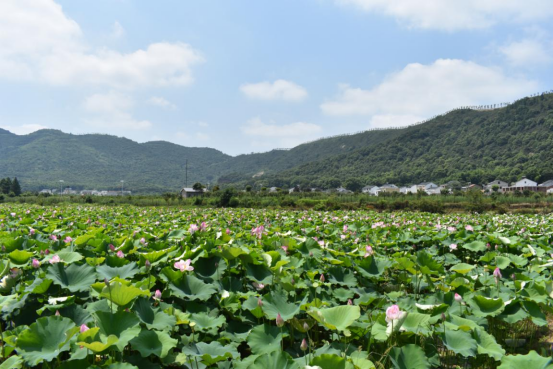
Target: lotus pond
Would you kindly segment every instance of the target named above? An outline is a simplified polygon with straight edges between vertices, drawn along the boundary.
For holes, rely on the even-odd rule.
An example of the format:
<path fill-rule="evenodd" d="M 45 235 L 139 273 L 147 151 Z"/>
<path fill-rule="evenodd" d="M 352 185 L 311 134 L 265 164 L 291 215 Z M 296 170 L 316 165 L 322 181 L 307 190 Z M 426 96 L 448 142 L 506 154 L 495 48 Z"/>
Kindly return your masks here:
<path fill-rule="evenodd" d="M 548 319 L 552 312 L 553 218 L 542 215 L 442 215 L 415 213 L 336 212 L 257 210 L 148 208 L 76 206 L 46 207 L 0 205 L 0 302 L 1 326 L 0 368 L 204 368 L 239 369 L 500 368 L 535 369 L 552 367 Z"/>

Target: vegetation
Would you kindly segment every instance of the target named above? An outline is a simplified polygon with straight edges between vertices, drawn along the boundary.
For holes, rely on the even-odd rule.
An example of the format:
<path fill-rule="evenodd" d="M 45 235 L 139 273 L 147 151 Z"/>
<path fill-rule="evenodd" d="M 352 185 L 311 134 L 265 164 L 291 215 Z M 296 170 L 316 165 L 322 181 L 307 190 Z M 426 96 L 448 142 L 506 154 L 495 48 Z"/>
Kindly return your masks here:
<path fill-rule="evenodd" d="M 0 205 L 0 299 L 1 367 L 6 368 L 158 368 L 162 367 L 250 369 L 275 368 L 369 369 L 374 368 L 546 368 L 551 362 L 549 343 L 541 344 L 541 337 L 548 332 L 547 314 L 551 313 L 552 226 L 550 217 L 517 215 L 470 216 L 405 213 L 385 214 L 364 211 L 310 212 L 221 209 L 191 210 L 156 208 L 73 206 L 51 207 Z"/>

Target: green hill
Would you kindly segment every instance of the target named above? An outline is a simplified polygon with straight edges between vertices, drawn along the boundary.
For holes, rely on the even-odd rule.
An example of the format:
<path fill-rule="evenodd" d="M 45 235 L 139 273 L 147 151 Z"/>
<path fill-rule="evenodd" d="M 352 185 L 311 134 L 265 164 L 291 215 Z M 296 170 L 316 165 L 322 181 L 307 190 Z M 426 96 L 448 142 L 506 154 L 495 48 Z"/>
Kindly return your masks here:
<path fill-rule="evenodd" d="M 539 182 L 553 177 L 553 93 L 520 100 L 504 108 L 484 111 L 465 109 L 453 111 L 422 124 L 402 129 L 373 130 L 356 134 L 331 137 L 300 145 L 290 150 L 275 150 L 265 153 L 242 155 L 232 157 L 212 148 L 190 148 L 160 141 L 140 144 L 129 139 L 106 135 L 74 135 L 55 130 L 41 130 L 28 135 L 18 136 L 0 128 L 0 177 L 18 177 L 24 191 L 59 187 L 59 180 L 64 180 L 64 185 L 77 189 L 118 189 L 121 180 L 125 180 L 125 187 L 135 192 L 177 191 L 185 182 L 185 164 L 188 159 L 188 186 L 196 182 L 241 186 L 247 185 L 288 187 L 298 184 L 304 187 L 334 187 L 352 178 L 366 184 L 395 183 L 399 185 L 427 181 L 443 182 L 453 180 L 481 183 L 498 178 L 511 182 L 525 175 Z"/>

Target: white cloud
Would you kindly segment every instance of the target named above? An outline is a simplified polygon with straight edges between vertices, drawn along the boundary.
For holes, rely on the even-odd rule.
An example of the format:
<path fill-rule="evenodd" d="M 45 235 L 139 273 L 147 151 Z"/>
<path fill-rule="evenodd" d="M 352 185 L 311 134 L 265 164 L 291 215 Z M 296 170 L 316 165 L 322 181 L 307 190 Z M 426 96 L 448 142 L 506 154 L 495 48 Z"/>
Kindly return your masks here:
<path fill-rule="evenodd" d="M 210 125 L 206 122 L 200 121 L 199 123 L 198 121 L 198 125 L 201 127 L 205 127 L 204 128 L 209 126 Z"/>
<path fill-rule="evenodd" d="M 385 119 L 400 119 L 400 125 L 406 125 L 406 117 L 428 117 L 461 106 L 509 102 L 517 98 L 538 90 L 538 82 L 520 78 L 508 77 L 500 69 L 483 66 L 473 62 L 453 59 L 440 59 L 429 65 L 424 65 L 416 63 L 407 65 L 403 70 L 390 75 L 380 84 L 369 90 L 351 87 L 347 85 L 340 86 L 340 92 L 337 97 L 322 104 L 321 109 L 325 114 L 339 116 L 353 115 L 380 116 L 375 118 L 375 123 L 382 125 Z"/>
<path fill-rule="evenodd" d="M 176 105 L 175 105 L 164 98 L 163 97 L 159 97 L 153 96 L 148 100 L 148 104 L 160 107 L 166 109 L 172 109 L 170 110 L 176 109 Z"/>
<path fill-rule="evenodd" d="M 240 127 L 241 131 L 247 136 L 255 138 L 255 140 L 251 143 L 255 146 L 264 146 L 273 148 L 276 144 L 281 147 L 287 148 L 292 147 L 315 138 L 322 132 L 321 126 L 315 124 L 303 122 L 298 122 L 282 125 L 278 125 L 264 122 L 258 117 L 249 120 L 245 125 Z"/>
<path fill-rule="evenodd" d="M 273 82 L 265 82 L 246 84 L 240 86 L 240 90 L 248 97 L 252 99 L 265 100 L 301 101 L 306 98 L 308 94 L 305 88 L 292 82 L 280 79 Z"/>
<path fill-rule="evenodd" d="M 149 128 L 152 126 L 151 122 L 144 120 L 137 120 L 132 116 L 131 111 L 134 106 L 134 102 L 132 98 L 119 92 L 112 91 L 105 94 L 94 94 L 87 98 L 83 103 L 83 108 L 88 112 L 93 114 L 92 118 L 85 119 L 85 123 L 91 126 L 102 128 L 133 130 L 141 130 Z"/>
<path fill-rule="evenodd" d="M 519 67 L 529 67 L 550 64 L 553 60 L 552 54 L 553 52 L 553 43 L 549 42 L 542 42 L 536 39 L 525 39 L 520 41 L 516 41 L 499 48 L 499 51 L 506 57 L 508 62 L 513 65 Z"/>
<path fill-rule="evenodd" d="M 112 38 L 119 39 L 125 36 L 125 30 L 122 25 L 118 22 L 117 21 L 112 25 L 111 36 Z"/>
<path fill-rule="evenodd" d="M 1 0 L 0 5 L 0 78 L 33 80 L 59 85 L 104 85 L 123 88 L 188 85 L 193 81 L 191 68 L 204 60 L 200 53 L 187 44 L 162 42 L 152 44 L 145 48 L 127 54 L 108 49 L 90 50 L 84 41 L 79 25 L 64 14 L 61 6 L 51 0 Z"/>
<path fill-rule="evenodd" d="M 0 126 L 0 128 L 7 130 L 15 134 L 20 135 L 24 135 L 43 129 L 48 129 L 49 127 L 37 124 L 22 124 L 24 125 L 14 126 Z"/>
<path fill-rule="evenodd" d="M 368 12 L 382 13 L 393 17 L 406 26 L 427 29 L 439 29 L 451 31 L 463 29 L 477 29 L 490 27 L 500 22 L 517 23 L 529 22 L 546 19 L 553 16 L 553 7 L 550 0 L 530 0 L 524 1 L 514 0 L 389 0 L 335 0 L 336 4 L 351 5 Z"/>

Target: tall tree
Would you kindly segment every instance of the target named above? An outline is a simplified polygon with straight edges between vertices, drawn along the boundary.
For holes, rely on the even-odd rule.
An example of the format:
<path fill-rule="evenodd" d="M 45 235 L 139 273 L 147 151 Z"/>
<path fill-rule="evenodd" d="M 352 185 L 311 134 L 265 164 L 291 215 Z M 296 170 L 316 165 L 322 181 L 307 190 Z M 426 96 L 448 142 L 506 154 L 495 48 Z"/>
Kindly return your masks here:
<path fill-rule="evenodd" d="M 12 182 L 10 178 L 9 177 L 2 179 L 0 182 L 1 192 L 5 194 L 9 194 L 11 190 Z"/>
<path fill-rule="evenodd" d="M 14 177 L 14 179 L 11 184 L 11 189 L 9 190 L 15 194 L 15 196 L 20 196 L 21 194 L 21 188 L 19 183 L 16 177 Z"/>

